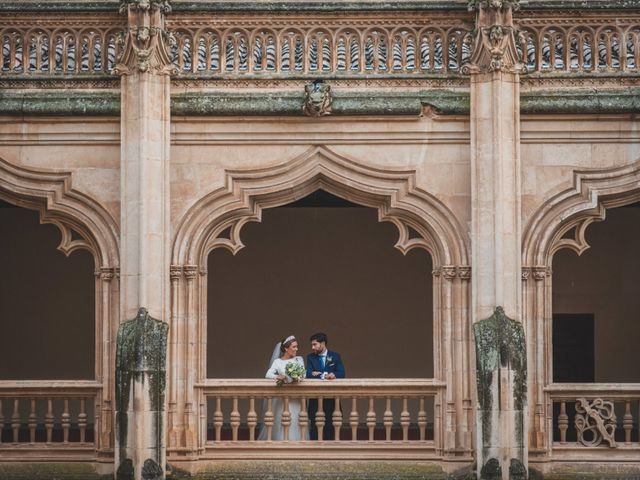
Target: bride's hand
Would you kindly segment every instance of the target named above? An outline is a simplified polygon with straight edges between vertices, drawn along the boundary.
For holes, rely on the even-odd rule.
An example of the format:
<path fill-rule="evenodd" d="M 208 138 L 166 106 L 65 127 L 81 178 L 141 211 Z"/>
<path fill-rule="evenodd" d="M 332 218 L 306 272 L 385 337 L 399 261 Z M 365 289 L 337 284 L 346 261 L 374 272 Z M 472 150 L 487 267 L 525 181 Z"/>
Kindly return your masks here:
<path fill-rule="evenodd" d="M 283 381 L 283 382 L 285 381 L 287 377 L 284 375 L 278 375 L 275 377 L 276 381 Z"/>

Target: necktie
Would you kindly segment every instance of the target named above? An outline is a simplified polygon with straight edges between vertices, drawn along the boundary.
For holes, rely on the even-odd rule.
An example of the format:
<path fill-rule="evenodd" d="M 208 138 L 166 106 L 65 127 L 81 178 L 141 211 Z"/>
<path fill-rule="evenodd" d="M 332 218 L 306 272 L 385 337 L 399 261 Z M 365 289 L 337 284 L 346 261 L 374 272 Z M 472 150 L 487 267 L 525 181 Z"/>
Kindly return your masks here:
<path fill-rule="evenodd" d="M 325 366 L 325 356 L 323 355 L 320 356 L 320 361 L 322 369 L 324 370 Z"/>

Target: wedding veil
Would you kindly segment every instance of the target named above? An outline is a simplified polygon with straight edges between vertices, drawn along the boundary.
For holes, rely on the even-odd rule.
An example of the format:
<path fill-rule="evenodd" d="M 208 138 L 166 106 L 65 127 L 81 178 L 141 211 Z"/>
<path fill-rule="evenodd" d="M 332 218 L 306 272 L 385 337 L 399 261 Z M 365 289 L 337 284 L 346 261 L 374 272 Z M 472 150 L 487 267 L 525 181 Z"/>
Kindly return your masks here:
<path fill-rule="evenodd" d="M 281 346 L 282 342 L 277 342 L 273 351 L 271 358 L 267 367 L 267 370 L 269 370 L 273 364 L 274 361 L 278 358 L 280 358 L 281 352 Z"/>

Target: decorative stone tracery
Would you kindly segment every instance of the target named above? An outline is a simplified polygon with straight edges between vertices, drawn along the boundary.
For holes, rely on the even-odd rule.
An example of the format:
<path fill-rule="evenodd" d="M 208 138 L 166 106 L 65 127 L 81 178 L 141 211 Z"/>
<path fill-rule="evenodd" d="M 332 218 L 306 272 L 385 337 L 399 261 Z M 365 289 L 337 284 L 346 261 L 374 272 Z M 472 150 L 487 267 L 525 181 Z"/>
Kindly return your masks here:
<path fill-rule="evenodd" d="M 95 264 L 96 309 L 95 314 L 95 364 L 96 380 L 102 383 L 102 391 L 96 399 L 96 444 L 99 452 L 110 452 L 113 447 L 113 432 L 112 427 L 114 382 L 113 373 L 115 353 L 113 343 L 118 322 L 118 287 L 119 262 L 118 226 L 106 209 L 93 199 L 72 187 L 72 174 L 67 172 L 47 172 L 18 167 L 0 158 L 0 199 L 18 206 L 39 211 L 40 222 L 56 225 L 61 233 L 61 242 L 58 248 L 67 256 L 79 249 L 86 249 L 92 254 Z"/>
<path fill-rule="evenodd" d="M 469 328 L 467 314 L 470 271 L 465 237 L 453 214 L 438 200 L 415 185 L 414 172 L 374 168 L 338 155 L 326 147 L 316 146 L 291 161 L 266 169 L 227 172 L 226 185 L 203 198 L 191 207 L 180 223 L 173 246 L 173 271 L 172 294 L 179 306 L 172 311 L 172 326 L 181 330 L 171 341 L 172 369 L 178 358 L 189 362 L 182 367 L 175 367 L 173 385 L 184 385 L 171 392 L 170 405 L 175 404 L 176 414 L 171 416 L 173 423 L 167 427 L 176 432 L 175 438 L 188 438 L 195 432 L 189 432 L 192 415 L 199 416 L 192 406 L 199 405 L 193 385 L 206 379 L 206 337 L 207 322 L 203 312 L 207 294 L 206 264 L 209 253 L 216 248 L 225 248 L 234 254 L 244 247 L 240 237 L 241 227 L 251 221 L 260 221 L 263 209 L 287 204 L 320 189 L 355 203 L 378 209 L 380 221 L 390 221 L 398 228 L 399 237 L 395 247 L 405 254 L 413 248 L 423 248 L 432 255 L 434 267 L 434 321 L 436 334 L 434 349 L 434 371 L 436 377 L 446 381 L 447 387 L 439 421 L 446 426 L 442 445 L 444 452 L 471 452 L 473 420 L 470 389 Z M 186 277 L 188 269 L 202 273 L 191 280 Z M 193 354 L 186 354 L 185 345 L 195 345 Z M 205 432 L 197 432 L 201 442 Z M 177 274 L 182 268 L 185 276 Z"/>

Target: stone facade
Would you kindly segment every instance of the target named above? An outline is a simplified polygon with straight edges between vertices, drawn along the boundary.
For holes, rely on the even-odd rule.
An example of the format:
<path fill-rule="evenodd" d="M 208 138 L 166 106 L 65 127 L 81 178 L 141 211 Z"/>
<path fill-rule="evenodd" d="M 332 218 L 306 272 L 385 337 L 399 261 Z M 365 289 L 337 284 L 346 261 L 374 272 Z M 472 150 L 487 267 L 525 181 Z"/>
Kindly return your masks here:
<path fill-rule="evenodd" d="M 559 249 L 586 250 L 585 230 L 609 209 L 640 201 L 640 141 L 636 116 L 640 108 L 640 10 L 630 2 L 579 2 L 480 0 L 466 4 L 449 2 L 233 3 L 145 0 L 78 2 L 6 2 L 0 8 L 1 67 L 0 78 L 0 200 L 40 212 L 41 223 L 54 223 L 62 231 L 61 251 L 88 250 L 94 255 L 96 272 L 96 375 L 94 381 L 47 384 L 0 380 L 0 399 L 66 399 L 61 425 L 72 425 L 67 399 L 85 397 L 94 403 L 93 440 L 52 448 L 0 435 L 0 461 L 83 461 L 106 473 L 116 472 L 123 435 L 117 433 L 116 332 L 142 308 L 168 326 L 166 404 L 151 406 L 144 391 L 126 407 L 129 416 L 147 420 L 127 427 L 128 448 L 150 452 L 173 467 L 196 473 L 237 458 L 288 458 L 292 447 L 302 458 L 316 444 L 255 443 L 255 429 L 270 417 L 258 418 L 260 401 L 290 394 L 257 380 L 226 381 L 207 378 L 207 278 L 207 257 L 217 247 L 236 253 L 244 247 L 239 233 L 247 222 L 260 221 L 263 209 L 286 205 L 320 189 L 354 203 L 377 209 L 380 221 L 390 221 L 399 229 L 398 250 L 426 249 L 433 261 L 434 379 L 350 379 L 325 388 L 305 384 L 297 395 L 341 398 L 344 410 L 322 420 L 351 431 L 351 438 L 320 450 L 320 457 L 347 460 L 383 459 L 426 462 L 448 473 L 467 466 L 479 478 L 526 479 L 532 468 L 550 475 L 581 462 L 594 470 L 640 469 L 637 413 L 630 411 L 640 397 L 639 384 L 553 384 L 551 370 L 551 258 Z M 624 402 L 626 442 L 596 449 L 554 440 L 554 428 L 565 428 L 567 402 L 581 405 L 587 425 L 611 440 L 612 401 Z M 17 402 L 5 429 L 40 428 L 35 409 L 20 413 Z M 143 461 L 136 461 L 122 478 L 163 478 L 163 465 L 145 476 Z M 145 428 L 151 418 L 160 419 L 156 438 Z M 81 408 L 76 424 L 87 428 L 87 413 Z M 359 428 L 368 429 L 368 441 L 357 442 Z M 382 443 L 374 442 L 378 426 L 387 433 Z M 425 397 L 433 402 L 433 414 L 426 415 Z M 368 409 L 359 408 L 358 399 L 369 400 Z"/>

